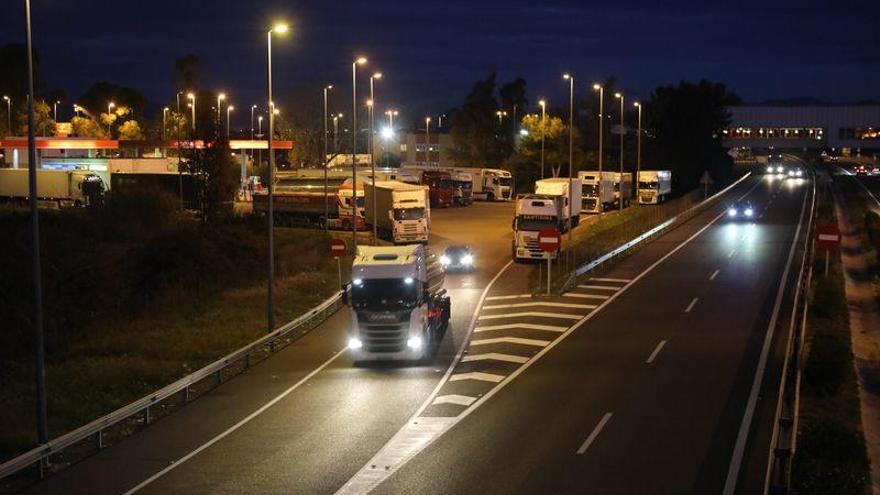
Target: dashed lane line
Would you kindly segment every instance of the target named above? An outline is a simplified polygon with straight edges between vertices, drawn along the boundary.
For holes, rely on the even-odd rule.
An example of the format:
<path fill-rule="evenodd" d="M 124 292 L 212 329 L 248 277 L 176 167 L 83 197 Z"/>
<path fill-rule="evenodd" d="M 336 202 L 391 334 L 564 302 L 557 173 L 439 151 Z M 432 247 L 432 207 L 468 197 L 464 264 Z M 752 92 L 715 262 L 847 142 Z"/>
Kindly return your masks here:
<path fill-rule="evenodd" d="M 687 307 L 684 312 L 686 313 L 690 313 L 694 306 L 695 306 L 699 299 L 698 297 L 694 297 L 690 303 Z"/>
<path fill-rule="evenodd" d="M 664 347 L 667 341 L 665 340 L 661 340 L 652 352 L 645 362 L 647 364 L 651 364 L 655 359 L 660 352 Z"/>
<path fill-rule="evenodd" d="M 548 325 L 521 323 L 513 323 L 515 324 L 510 324 L 476 327 L 473 332 L 475 333 L 498 330 L 515 329 L 522 329 L 541 330 L 562 333 L 566 331 L 568 327 Z"/>
<path fill-rule="evenodd" d="M 463 362 L 485 361 L 490 360 L 501 361 L 521 364 L 526 363 L 529 359 L 528 357 L 497 353 L 486 353 L 484 354 L 475 354 L 464 356 L 460 361 Z"/>
<path fill-rule="evenodd" d="M 499 337 L 495 338 L 476 340 L 471 340 L 471 346 L 496 344 L 497 343 L 508 343 L 546 347 L 551 341 L 532 339 L 513 337 Z"/>
<path fill-rule="evenodd" d="M 590 281 L 605 282 L 627 283 L 631 281 L 630 279 L 614 278 L 589 278 Z"/>
<path fill-rule="evenodd" d="M 495 300 L 506 300 L 524 298 L 530 298 L 533 296 L 530 294 L 521 294 L 517 295 L 511 295 L 493 296 L 489 296 L 485 298 L 486 301 Z"/>
<path fill-rule="evenodd" d="M 716 269 L 711 275 L 709 278 L 710 281 L 714 281 L 714 280 L 719 273 L 720 271 L 720 269 Z"/>
<path fill-rule="evenodd" d="M 583 455 L 586 451 L 598 436 L 607 423 L 612 417 L 613 413 L 607 412 L 602 418 L 584 442 L 576 452 L 579 455 Z"/>
<path fill-rule="evenodd" d="M 498 383 L 503 380 L 506 376 L 489 373 L 481 372 L 470 372 L 466 373 L 461 373 L 450 375 L 449 382 L 465 380 L 474 380 Z"/>
<path fill-rule="evenodd" d="M 620 287 L 616 287 L 599 285 L 579 285 L 576 287 L 583 289 L 607 290 L 613 291 L 617 291 L 621 288 Z"/>
<path fill-rule="evenodd" d="M 585 294 L 575 293 L 567 293 L 562 295 L 565 297 L 578 298 L 589 299 L 606 300 L 610 298 L 610 296 L 604 295 Z"/>
<path fill-rule="evenodd" d="M 520 303 L 496 305 L 491 305 L 483 306 L 483 310 L 494 309 L 518 308 L 534 306 L 567 308 L 582 309 L 596 309 L 595 305 L 565 303 L 549 302 L 530 302 L 526 303 Z"/>
<path fill-rule="evenodd" d="M 579 315 L 560 313 L 538 312 L 523 312 L 521 313 L 511 313 L 495 315 L 482 315 L 478 317 L 478 320 L 483 320 L 507 318 L 530 317 L 535 317 L 554 318 L 574 320 L 580 320 L 584 315 Z"/>
<path fill-rule="evenodd" d="M 477 397 L 464 396 L 462 395 L 453 394 L 447 395 L 437 396 L 432 403 L 432 405 L 450 404 L 454 404 L 463 406 L 467 407 L 477 400 Z"/>
<path fill-rule="evenodd" d="M 736 249 L 732 249 L 728 255 L 728 256 L 726 257 L 731 258 L 735 255 L 736 251 Z"/>

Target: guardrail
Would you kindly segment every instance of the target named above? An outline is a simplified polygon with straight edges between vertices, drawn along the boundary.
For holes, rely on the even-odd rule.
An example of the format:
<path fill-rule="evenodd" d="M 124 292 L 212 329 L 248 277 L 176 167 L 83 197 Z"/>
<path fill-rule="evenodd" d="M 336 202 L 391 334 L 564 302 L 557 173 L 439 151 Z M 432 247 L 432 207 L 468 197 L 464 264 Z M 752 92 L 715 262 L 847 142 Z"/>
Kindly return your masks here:
<path fill-rule="evenodd" d="M 751 171 L 747 173 L 720 191 L 705 199 L 699 203 L 652 228 L 631 240 L 584 264 L 572 271 L 562 286 L 561 291 L 570 290 L 576 282 L 577 278 L 603 264 L 623 254 L 639 244 L 665 230 L 675 224 L 691 218 L 698 212 L 728 192 L 751 175 Z"/>
<path fill-rule="evenodd" d="M 816 175 L 813 173 L 813 194 L 807 231 L 805 235 L 802 260 L 794 296 L 794 307 L 789 326 L 789 331 L 779 388 L 764 484 L 763 494 L 785 494 L 790 492 L 791 482 L 791 464 L 796 448 L 801 376 L 803 365 L 802 346 L 804 341 L 809 307 L 809 293 L 811 284 L 815 251 L 813 244 L 813 231 L 815 227 Z"/>
<path fill-rule="evenodd" d="M 213 388 L 223 382 L 224 373 L 235 365 L 244 365 L 238 373 L 250 367 L 254 356 L 265 353 L 271 354 L 279 343 L 289 344 L 321 323 L 338 310 L 341 302 L 341 291 L 337 293 L 306 313 L 257 340 L 154 392 L 68 433 L 54 439 L 0 465 L 0 479 L 4 479 L 32 466 L 38 467 L 40 478 L 49 464 L 50 456 L 57 455 L 69 448 L 92 439 L 98 450 L 104 448 L 104 434 L 107 429 L 121 425 L 133 418 L 141 418 L 137 423 L 145 425 L 151 422 L 151 408 L 155 408 L 170 398 L 180 395 L 184 403 L 189 402 L 192 388 L 207 379 L 213 379 L 213 384 L 208 390 Z"/>

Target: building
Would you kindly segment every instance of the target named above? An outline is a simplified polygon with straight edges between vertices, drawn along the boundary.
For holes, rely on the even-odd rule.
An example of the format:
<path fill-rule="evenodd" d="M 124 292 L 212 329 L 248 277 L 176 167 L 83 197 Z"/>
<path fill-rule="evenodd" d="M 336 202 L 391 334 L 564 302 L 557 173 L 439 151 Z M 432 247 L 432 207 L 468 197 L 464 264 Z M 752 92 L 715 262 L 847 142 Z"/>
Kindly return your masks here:
<path fill-rule="evenodd" d="M 781 106 L 747 105 L 731 107 L 732 123 L 724 132 L 724 142 L 727 147 L 740 147 L 756 149 L 781 149 L 804 150 L 809 149 L 830 150 L 846 154 L 880 150 L 880 104 L 866 105 L 826 105 L 814 104 L 799 106 Z"/>
<path fill-rule="evenodd" d="M 447 132 L 430 133 L 430 137 L 423 132 L 403 134 L 388 138 L 377 135 L 374 141 L 375 154 L 378 162 L 383 154 L 388 153 L 399 154 L 400 166 L 441 167 L 447 167 L 460 166 L 451 155 L 454 144 L 452 136 Z"/>

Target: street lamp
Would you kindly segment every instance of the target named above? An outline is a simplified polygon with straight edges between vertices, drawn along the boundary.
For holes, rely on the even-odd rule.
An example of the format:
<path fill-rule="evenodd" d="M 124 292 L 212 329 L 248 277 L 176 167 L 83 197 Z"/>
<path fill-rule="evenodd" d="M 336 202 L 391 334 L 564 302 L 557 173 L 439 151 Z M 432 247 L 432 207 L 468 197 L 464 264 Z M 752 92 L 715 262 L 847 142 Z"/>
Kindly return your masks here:
<path fill-rule="evenodd" d="M 541 108 L 541 159 L 541 177 L 543 180 L 545 173 L 545 140 L 546 126 L 545 122 L 546 112 L 546 102 L 543 98 L 538 102 Z"/>
<path fill-rule="evenodd" d="M 374 110 L 375 106 L 374 81 L 382 78 L 382 72 L 377 72 L 369 77 L 370 89 L 370 98 L 368 102 L 369 120 L 369 135 L 368 150 L 370 155 L 371 173 L 374 187 L 376 179 L 375 171 L 374 140 Z M 377 209 L 377 196 L 374 189 L 374 194 L 372 195 L 373 211 L 373 238 L 374 246 L 378 244 L 377 224 L 376 219 Z"/>
<path fill-rule="evenodd" d="M 273 195 L 273 188 L 275 159 L 272 147 L 274 119 L 274 111 L 269 111 L 268 145 L 269 161 L 267 186 L 268 200 L 268 268 L 267 299 L 267 319 L 268 333 L 274 329 L 274 242 L 273 236 L 274 224 Z M 267 31 L 267 102 L 273 102 L 272 87 L 272 33 L 285 34 L 288 30 L 288 25 L 279 23 Z M 274 108 L 274 104 L 270 108 Z"/>
<path fill-rule="evenodd" d="M 642 136 L 642 104 L 637 101 L 633 104 L 638 110 L 638 124 L 637 147 L 637 173 L 634 182 L 635 189 L 636 195 L 638 192 L 638 182 L 640 173 L 642 156 L 642 142 L 641 144 Z M 639 204 L 637 200 L 634 204 Z"/>
<path fill-rule="evenodd" d="M 114 102 L 109 102 L 108 105 L 108 137 L 112 137 L 111 134 L 111 127 L 112 123 L 111 114 L 112 109 L 116 106 Z"/>
<path fill-rule="evenodd" d="M 257 105 L 252 105 L 250 110 L 251 116 L 251 124 L 250 128 L 251 134 L 251 140 L 254 140 L 255 136 L 254 135 L 254 113 L 257 108 Z"/>
<path fill-rule="evenodd" d="M 81 109 L 82 108 L 75 103 L 73 105 L 73 110 L 76 116 L 78 117 Z"/>
<path fill-rule="evenodd" d="M 218 120 L 217 123 L 219 127 L 222 124 L 221 113 L 221 102 L 225 100 L 226 98 L 226 94 L 222 92 L 218 94 L 217 99 L 217 118 Z M 220 132 L 218 128 L 218 130 L 218 135 Z"/>
<path fill-rule="evenodd" d="M 12 126 L 11 101 L 11 98 L 8 96 L 4 95 L 3 98 L 6 101 L 7 105 L 8 131 L 10 133 L 8 134 L 13 135 Z"/>
<path fill-rule="evenodd" d="M 338 154 L 339 149 L 338 136 L 338 122 L 342 119 L 343 115 L 342 113 L 337 113 L 339 114 L 333 116 L 332 121 L 333 119 L 333 125 L 334 129 L 333 134 L 334 154 Z"/>
<path fill-rule="evenodd" d="M 430 152 L 431 148 L 430 141 L 430 126 L 431 118 L 427 116 L 425 120 L 426 124 L 426 165 L 430 167 Z"/>
<path fill-rule="evenodd" d="M 352 218 L 351 222 L 352 226 L 353 244 L 353 252 L 356 252 L 357 244 L 357 189 L 356 185 L 357 179 L 356 149 L 357 133 L 357 101 L 356 82 L 357 66 L 366 64 L 368 60 L 364 57 L 358 57 L 352 64 L 352 165 L 352 198 L 351 202 L 352 212 Z"/>
<path fill-rule="evenodd" d="M 574 77 L 567 73 L 563 75 L 563 79 L 569 81 L 570 91 L 569 127 L 569 214 L 568 237 L 570 248 L 572 239 L 572 227 L 570 218 L 572 217 L 575 211 L 575 206 L 573 204 L 573 107 L 574 85 Z M 579 215 L 580 205 L 577 205 L 578 216 Z"/>
<path fill-rule="evenodd" d="M 389 109 L 385 113 L 389 118 L 389 126 L 393 131 L 393 125 L 394 117 L 398 115 L 398 111 Z"/>
<path fill-rule="evenodd" d="M 600 185 L 602 180 L 603 160 L 603 134 L 604 122 L 603 118 L 604 106 L 604 87 L 597 83 L 593 84 L 593 89 L 599 92 L 599 99 L 600 105 L 598 119 L 599 119 L 598 140 L 598 166 Z"/>
<path fill-rule="evenodd" d="M 192 92 L 187 93 L 187 98 L 191 101 L 190 105 L 191 111 L 191 122 L 192 132 L 195 133 L 196 127 L 196 121 L 195 117 L 196 113 L 196 95 Z"/>
<path fill-rule="evenodd" d="M 332 84 L 329 84 L 323 88 L 323 101 L 324 105 L 323 110 L 323 122 L 324 126 L 323 139 L 323 153 L 322 162 L 324 185 L 324 204 L 325 208 L 324 225 L 325 234 L 328 232 L 329 207 L 328 188 L 328 173 L 327 169 L 328 161 L 328 92 L 333 88 Z"/>
<path fill-rule="evenodd" d="M 232 105 L 228 105 L 227 108 L 226 112 L 227 120 L 227 139 L 231 138 L 230 137 L 230 113 L 236 108 Z"/>
<path fill-rule="evenodd" d="M 618 201 L 620 210 L 622 210 L 624 201 L 622 188 L 623 184 L 624 159 L 623 155 L 624 139 L 624 106 L 625 98 L 623 94 L 618 92 L 613 96 L 620 100 L 620 141 L 619 158 L 620 176 L 619 197 Z"/>
<path fill-rule="evenodd" d="M 59 103 L 60 105 L 60 101 L 56 100 L 53 105 L 53 113 L 55 122 L 58 122 L 58 118 L 57 107 Z"/>
<path fill-rule="evenodd" d="M 169 108 L 164 106 L 163 110 L 162 129 L 162 140 L 165 141 L 166 137 L 166 129 L 167 113 L 169 112 Z"/>
<path fill-rule="evenodd" d="M 496 110 L 496 115 L 498 118 L 499 126 L 503 125 L 502 124 L 502 118 L 507 115 L 507 112 L 505 111 L 498 110 L 497 112 Z"/>

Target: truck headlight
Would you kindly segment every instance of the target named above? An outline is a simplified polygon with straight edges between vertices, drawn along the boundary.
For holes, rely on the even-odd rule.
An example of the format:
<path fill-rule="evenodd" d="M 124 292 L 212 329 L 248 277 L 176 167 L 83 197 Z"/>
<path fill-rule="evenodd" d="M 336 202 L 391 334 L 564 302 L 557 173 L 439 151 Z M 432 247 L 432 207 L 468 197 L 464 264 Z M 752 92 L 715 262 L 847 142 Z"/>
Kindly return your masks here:
<path fill-rule="evenodd" d="M 440 260 L 441 264 L 445 265 L 449 265 L 451 261 L 449 257 L 445 255 L 440 256 Z"/>
<path fill-rule="evenodd" d="M 752 208 L 747 208 L 744 213 L 745 213 L 746 216 L 751 217 L 752 217 L 754 212 Z"/>
<path fill-rule="evenodd" d="M 418 336 L 412 336 L 414 337 L 410 337 L 407 341 L 407 347 L 408 347 L 413 350 L 419 350 L 422 346 L 422 338 Z"/>
<path fill-rule="evenodd" d="M 767 173 L 773 173 L 773 168 L 772 166 L 768 166 L 766 170 Z"/>
<path fill-rule="evenodd" d="M 777 169 L 777 173 L 782 173 L 784 172 L 784 168 L 782 166 L 778 166 Z"/>
<path fill-rule="evenodd" d="M 461 258 L 461 263 L 468 266 L 472 265 L 473 261 L 473 256 L 469 254 Z"/>
<path fill-rule="evenodd" d="M 355 337 L 353 337 L 348 340 L 348 348 L 351 350 L 356 350 L 362 348 L 363 345 L 361 340 Z"/>
<path fill-rule="evenodd" d="M 728 209 L 728 215 L 731 217 L 735 217 L 737 214 L 737 209 L 735 208 L 732 208 Z"/>

